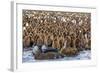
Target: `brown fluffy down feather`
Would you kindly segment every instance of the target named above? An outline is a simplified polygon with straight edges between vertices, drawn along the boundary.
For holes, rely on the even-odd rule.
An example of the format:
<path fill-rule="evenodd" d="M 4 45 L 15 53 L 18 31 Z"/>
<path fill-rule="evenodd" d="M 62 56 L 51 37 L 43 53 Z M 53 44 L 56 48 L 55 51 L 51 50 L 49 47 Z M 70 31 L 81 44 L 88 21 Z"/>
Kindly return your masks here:
<path fill-rule="evenodd" d="M 68 56 L 73 56 L 77 55 L 78 51 L 77 48 L 74 48 L 71 47 L 67 48 L 63 48 L 60 50 L 60 54 Z"/>

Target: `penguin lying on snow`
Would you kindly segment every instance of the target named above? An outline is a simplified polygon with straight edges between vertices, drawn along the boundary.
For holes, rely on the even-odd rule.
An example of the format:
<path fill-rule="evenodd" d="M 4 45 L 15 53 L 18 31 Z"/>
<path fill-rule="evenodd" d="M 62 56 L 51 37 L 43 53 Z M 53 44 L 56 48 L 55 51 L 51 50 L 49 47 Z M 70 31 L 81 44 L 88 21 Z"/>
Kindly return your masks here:
<path fill-rule="evenodd" d="M 64 57 L 58 53 L 58 50 L 54 48 L 48 47 L 44 45 L 42 46 L 41 49 L 38 46 L 34 46 L 34 48 L 33 48 L 32 52 L 36 60 L 37 59 L 37 60 L 46 60 L 47 59 L 48 60 L 48 59 L 58 59 L 58 58 L 61 58 Z M 41 51 L 42 50 L 42 51 Z"/>
<path fill-rule="evenodd" d="M 38 46 L 34 46 L 32 50 L 32 54 L 35 55 L 41 53 L 41 52 Z"/>
<path fill-rule="evenodd" d="M 33 47 L 32 52 L 34 54 L 42 53 L 53 52 L 58 52 L 58 50 L 54 48 L 48 47 L 45 45 L 41 46 L 43 47 L 35 46 Z"/>
<path fill-rule="evenodd" d="M 43 53 L 49 48 L 45 45 L 43 45 L 41 48 L 41 49 Z"/>
<path fill-rule="evenodd" d="M 47 45 L 43 45 L 41 49 L 42 51 L 42 53 L 53 52 L 58 52 L 58 50 L 57 49 L 50 47 L 45 46 Z"/>

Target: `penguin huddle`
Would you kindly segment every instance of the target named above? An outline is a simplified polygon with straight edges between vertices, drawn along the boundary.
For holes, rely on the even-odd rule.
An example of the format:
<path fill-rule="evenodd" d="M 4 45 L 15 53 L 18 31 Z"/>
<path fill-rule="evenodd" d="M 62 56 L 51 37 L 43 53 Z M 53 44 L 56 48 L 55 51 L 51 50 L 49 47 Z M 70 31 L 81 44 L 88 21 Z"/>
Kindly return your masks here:
<path fill-rule="evenodd" d="M 35 59 L 40 60 L 53 59 L 57 59 L 62 58 L 66 56 L 74 56 L 78 54 L 80 52 L 78 51 L 87 50 L 91 50 L 91 26 L 91 15 L 90 13 L 72 12 L 68 12 L 50 11 L 27 10 L 23 10 L 23 48 L 27 48 L 29 50 L 31 49 L 28 47 L 32 47 L 32 53 L 35 58 Z"/>

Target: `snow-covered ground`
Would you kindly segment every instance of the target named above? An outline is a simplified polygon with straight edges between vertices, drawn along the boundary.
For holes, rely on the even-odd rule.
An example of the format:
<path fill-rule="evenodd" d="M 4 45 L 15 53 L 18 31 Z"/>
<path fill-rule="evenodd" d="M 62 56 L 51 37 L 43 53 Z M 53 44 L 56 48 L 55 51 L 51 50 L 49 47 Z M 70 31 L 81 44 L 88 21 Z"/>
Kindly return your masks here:
<path fill-rule="evenodd" d="M 61 59 L 57 59 L 60 60 L 87 60 L 91 59 L 91 51 L 89 50 L 85 50 L 87 51 L 80 51 L 78 55 L 74 57 L 65 57 Z M 33 54 L 32 56 L 32 51 L 24 51 L 22 57 L 22 59 L 23 63 L 36 62 L 38 60 L 35 60 Z"/>

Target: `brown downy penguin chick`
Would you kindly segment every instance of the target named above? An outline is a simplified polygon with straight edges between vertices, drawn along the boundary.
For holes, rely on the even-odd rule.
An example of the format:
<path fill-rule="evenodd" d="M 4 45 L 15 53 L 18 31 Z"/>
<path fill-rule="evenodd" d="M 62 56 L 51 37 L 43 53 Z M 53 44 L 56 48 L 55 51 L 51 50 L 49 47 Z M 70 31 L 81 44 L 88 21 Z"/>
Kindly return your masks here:
<path fill-rule="evenodd" d="M 61 36 L 59 40 L 60 48 L 61 49 L 64 45 L 64 38 Z"/>
<path fill-rule="evenodd" d="M 47 38 L 47 45 L 48 47 L 52 47 L 52 40 L 50 36 L 50 34 Z"/>
<path fill-rule="evenodd" d="M 23 40 L 23 47 L 29 47 L 30 45 L 30 37 L 29 36 L 25 36 Z"/>
<path fill-rule="evenodd" d="M 57 48 L 57 38 L 55 37 L 54 36 L 52 46 L 53 48 Z"/>
<path fill-rule="evenodd" d="M 76 56 L 78 54 L 78 51 L 76 47 L 73 46 L 72 47 L 67 45 L 68 42 L 66 40 L 64 46 L 61 48 L 61 50 L 60 50 L 60 54 L 64 55 L 64 56 Z M 73 43 L 72 45 L 74 45 Z M 68 39 L 68 38 L 67 38 Z M 70 41 L 69 41 L 70 42 Z M 70 43 L 69 44 L 70 44 Z"/>
<path fill-rule="evenodd" d="M 61 48 L 60 53 L 61 54 L 65 56 L 75 56 L 79 53 L 78 52 L 77 48 L 69 47 L 65 48 Z"/>
<path fill-rule="evenodd" d="M 89 42 L 90 44 L 90 41 L 86 33 L 85 36 L 85 48 L 86 50 L 90 49 Z"/>

